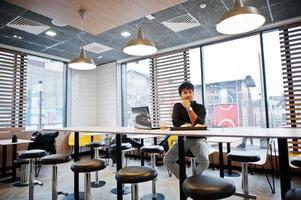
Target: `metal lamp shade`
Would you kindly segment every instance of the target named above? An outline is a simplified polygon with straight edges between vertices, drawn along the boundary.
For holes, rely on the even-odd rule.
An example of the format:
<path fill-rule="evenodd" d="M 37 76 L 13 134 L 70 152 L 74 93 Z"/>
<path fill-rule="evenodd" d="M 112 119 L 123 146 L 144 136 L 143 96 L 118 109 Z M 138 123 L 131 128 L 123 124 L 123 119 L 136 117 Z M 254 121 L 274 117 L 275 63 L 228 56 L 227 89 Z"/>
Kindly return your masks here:
<path fill-rule="evenodd" d="M 132 40 L 128 41 L 124 49 L 123 48 L 123 52 L 129 55 L 138 56 L 145 56 L 153 54 L 157 52 L 157 48 L 156 47 L 152 41 L 144 38 L 143 35 L 141 28 L 139 28 L 137 34 L 137 38 Z"/>
<path fill-rule="evenodd" d="M 253 7 L 244 7 L 242 4 L 241 0 L 236 0 L 235 5 L 233 9 L 228 11 L 222 18 L 220 22 L 218 23 L 216 27 L 217 31 L 223 34 L 238 34 L 248 32 L 256 29 L 263 25 L 265 21 L 265 17 L 264 16 L 260 14 L 260 12 L 257 8 Z"/>
<path fill-rule="evenodd" d="M 68 65 L 70 68 L 78 70 L 91 70 L 96 68 L 96 66 L 93 61 L 93 60 L 86 57 L 84 51 L 83 47 L 81 47 L 80 56 L 76 58 L 72 59 Z"/>

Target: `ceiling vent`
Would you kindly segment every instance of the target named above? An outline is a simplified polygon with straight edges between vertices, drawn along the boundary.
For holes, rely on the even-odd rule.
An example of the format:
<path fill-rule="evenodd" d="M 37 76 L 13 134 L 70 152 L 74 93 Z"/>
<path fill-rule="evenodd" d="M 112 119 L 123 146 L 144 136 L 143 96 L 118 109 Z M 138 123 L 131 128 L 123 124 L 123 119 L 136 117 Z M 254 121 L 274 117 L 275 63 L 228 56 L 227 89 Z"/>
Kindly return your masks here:
<path fill-rule="evenodd" d="M 188 13 L 187 14 L 176 17 L 163 22 L 161 23 L 164 25 L 175 32 L 177 32 L 188 29 L 199 26 L 200 25 L 198 21 L 192 16 Z"/>
<path fill-rule="evenodd" d="M 101 44 L 99 43 L 93 42 L 89 44 L 88 44 L 84 46 L 83 46 L 86 51 L 89 51 L 97 54 L 102 53 L 106 51 L 108 51 L 112 49 L 112 48 Z"/>
<path fill-rule="evenodd" d="M 8 23 L 7 22 L 6 26 L 17 29 L 31 33 L 37 35 L 45 31 L 50 28 L 50 27 L 40 23 L 36 22 L 32 20 L 28 19 L 18 16 L 18 17 L 14 19 Z"/>

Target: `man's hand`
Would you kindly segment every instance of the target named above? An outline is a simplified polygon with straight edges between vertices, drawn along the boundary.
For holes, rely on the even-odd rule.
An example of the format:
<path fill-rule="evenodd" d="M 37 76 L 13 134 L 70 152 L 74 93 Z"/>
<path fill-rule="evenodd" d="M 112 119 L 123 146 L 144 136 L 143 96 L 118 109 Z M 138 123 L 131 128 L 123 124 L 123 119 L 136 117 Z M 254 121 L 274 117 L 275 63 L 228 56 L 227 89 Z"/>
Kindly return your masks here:
<path fill-rule="evenodd" d="M 186 109 L 190 108 L 190 101 L 188 100 L 182 100 L 181 105 L 182 103 L 183 107 L 187 108 Z"/>

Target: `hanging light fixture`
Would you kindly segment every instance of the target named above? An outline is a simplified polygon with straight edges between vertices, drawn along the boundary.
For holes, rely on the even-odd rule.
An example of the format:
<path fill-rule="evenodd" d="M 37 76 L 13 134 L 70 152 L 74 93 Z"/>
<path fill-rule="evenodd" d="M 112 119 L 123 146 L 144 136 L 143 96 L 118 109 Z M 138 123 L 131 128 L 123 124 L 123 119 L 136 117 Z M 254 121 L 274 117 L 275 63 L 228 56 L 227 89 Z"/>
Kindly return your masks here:
<path fill-rule="evenodd" d="M 73 69 L 80 70 L 91 70 L 96 68 L 96 65 L 95 65 L 93 60 L 87 57 L 86 57 L 84 49 L 82 44 L 80 48 L 80 56 L 72 59 L 69 63 L 68 66 Z M 83 23 L 84 16 L 86 12 L 84 9 L 81 9 L 78 11 L 81 17 L 82 23 Z M 80 35 L 83 31 L 82 28 L 82 24 L 81 26 L 81 31 Z M 80 39 L 82 40 L 81 37 Z"/>
<path fill-rule="evenodd" d="M 157 52 L 157 49 L 154 43 L 150 40 L 144 38 L 142 28 L 140 27 L 138 27 L 137 34 L 137 38 L 132 40 L 129 40 L 125 46 L 125 47 L 123 50 L 123 52 L 129 55 L 140 56 L 145 56 L 153 54 Z"/>
<path fill-rule="evenodd" d="M 263 25 L 265 21 L 265 17 L 264 16 L 260 14 L 260 12 L 257 8 L 248 6 L 244 7 L 242 1 L 243 0 L 235 0 L 235 4 L 233 8 L 225 13 L 221 20 L 217 25 L 216 27 L 217 31 L 223 34 L 238 34 L 248 32 L 256 29 Z"/>

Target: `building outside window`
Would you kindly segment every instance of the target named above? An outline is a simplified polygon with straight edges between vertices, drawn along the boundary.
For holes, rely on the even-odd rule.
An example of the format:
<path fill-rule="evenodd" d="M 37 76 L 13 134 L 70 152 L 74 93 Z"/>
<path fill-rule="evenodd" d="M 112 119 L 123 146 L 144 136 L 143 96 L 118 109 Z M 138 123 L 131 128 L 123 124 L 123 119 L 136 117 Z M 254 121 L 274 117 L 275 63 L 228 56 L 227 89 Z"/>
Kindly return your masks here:
<path fill-rule="evenodd" d="M 34 56 L 28 56 L 27 86 L 26 109 L 26 128 L 31 129 L 51 128 L 56 127 L 63 127 L 65 120 L 65 104 L 66 72 L 66 68 L 65 63 L 61 62 Z"/>

